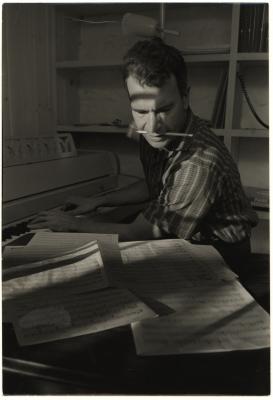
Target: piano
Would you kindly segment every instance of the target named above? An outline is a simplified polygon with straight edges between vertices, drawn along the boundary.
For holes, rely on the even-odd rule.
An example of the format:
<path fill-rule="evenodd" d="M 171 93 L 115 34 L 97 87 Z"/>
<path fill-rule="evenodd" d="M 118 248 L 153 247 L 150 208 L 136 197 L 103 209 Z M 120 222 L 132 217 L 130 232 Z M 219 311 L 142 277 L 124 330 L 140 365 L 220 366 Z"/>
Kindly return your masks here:
<path fill-rule="evenodd" d="M 46 158 L 33 162 L 29 159 L 24 163 L 16 162 L 4 164 L 3 171 L 2 221 L 2 240 L 4 245 L 24 234 L 29 231 L 27 226 L 30 220 L 38 213 L 42 211 L 56 209 L 62 206 L 67 198 L 72 195 L 93 196 L 97 196 L 109 191 L 117 189 L 125 184 L 130 184 L 138 178 L 130 177 L 122 177 L 120 174 L 119 162 L 118 158 L 114 153 L 107 151 L 99 151 L 75 150 L 71 151 L 71 142 L 67 157 L 63 151 L 50 159 Z"/>

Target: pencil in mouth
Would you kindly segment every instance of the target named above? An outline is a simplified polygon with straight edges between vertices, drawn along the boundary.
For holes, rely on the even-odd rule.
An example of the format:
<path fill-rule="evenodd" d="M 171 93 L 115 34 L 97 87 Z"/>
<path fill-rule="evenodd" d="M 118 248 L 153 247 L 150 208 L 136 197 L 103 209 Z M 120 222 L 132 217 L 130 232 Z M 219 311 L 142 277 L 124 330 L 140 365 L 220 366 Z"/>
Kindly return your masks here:
<path fill-rule="evenodd" d="M 187 136 L 191 137 L 192 135 L 193 134 L 185 133 L 175 132 L 171 132 L 159 133 L 161 134 L 154 132 L 148 132 L 144 130 L 136 130 L 136 133 L 141 134 L 149 134 L 156 135 L 154 134 L 165 136 L 178 136 L 183 137 Z"/>

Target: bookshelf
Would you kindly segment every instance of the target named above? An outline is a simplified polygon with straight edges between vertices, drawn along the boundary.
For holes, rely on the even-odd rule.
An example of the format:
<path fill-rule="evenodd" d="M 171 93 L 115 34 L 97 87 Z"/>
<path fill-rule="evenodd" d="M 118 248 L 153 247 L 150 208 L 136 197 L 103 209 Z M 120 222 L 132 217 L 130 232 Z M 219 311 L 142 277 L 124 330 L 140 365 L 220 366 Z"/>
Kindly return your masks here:
<path fill-rule="evenodd" d="M 165 35 L 164 40 L 182 51 L 189 70 L 189 82 L 191 89 L 191 107 L 196 114 L 208 120 L 212 119 L 220 84 L 226 74 L 225 94 L 222 98 L 224 119 L 214 128 L 215 133 L 222 138 L 238 165 L 244 185 L 265 189 L 269 189 L 269 130 L 258 123 L 250 112 L 237 77 L 238 71 L 242 74 L 248 93 L 259 116 L 267 123 L 269 119 L 268 81 L 267 20 L 262 8 L 269 12 L 263 4 L 217 3 L 129 3 L 89 4 L 74 5 L 60 4 L 55 6 L 57 106 L 57 129 L 61 132 L 72 132 L 77 141 L 91 147 L 95 136 L 100 136 L 99 142 L 103 143 L 102 136 L 115 135 L 117 153 L 127 139 L 125 125 L 131 121 L 130 109 L 120 71 L 122 56 L 137 38 L 126 37 L 122 34 L 120 24 L 123 15 L 127 12 L 131 12 L 151 17 L 159 21 L 161 27 L 180 31 L 180 36 Z M 74 21 L 66 17 L 87 19 L 99 22 L 106 20 L 119 21 L 115 23 L 93 25 Z M 266 210 L 259 214 L 263 221 L 268 220 L 269 214 Z M 117 117 L 121 122 L 122 127 L 111 124 Z M 253 31 L 251 38 L 244 35 L 245 29 Z M 131 153 L 137 156 L 137 150 Z"/>
<path fill-rule="evenodd" d="M 184 54 L 185 60 L 189 65 L 189 69 L 197 71 L 195 75 L 200 76 L 198 69 L 206 68 L 206 77 L 213 69 L 221 68 L 224 64 L 228 71 L 228 87 L 227 94 L 225 127 L 225 144 L 231 149 L 231 137 L 259 137 L 259 133 L 263 138 L 268 136 L 264 130 L 250 127 L 242 130 L 234 122 L 234 113 L 233 106 L 235 102 L 236 92 L 236 71 L 239 64 L 253 63 L 266 66 L 268 62 L 268 53 L 262 52 L 238 52 L 239 37 L 241 32 L 240 21 L 240 4 L 228 4 L 208 5 L 170 4 L 162 5 L 158 3 L 148 4 L 139 4 L 133 3 L 124 5 L 120 3 L 112 5 L 108 4 L 100 5 L 56 5 L 56 43 L 57 47 L 56 58 L 56 68 L 58 79 L 68 81 L 71 87 L 63 92 L 74 95 L 79 96 L 79 91 L 84 92 L 80 86 L 73 91 L 73 85 L 81 85 L 81 74 L 95 75 L 99 78 L 98 70 L 102 70 L 101 75 L 118 74 L 122 56 L 128 47 L 132 44 L 132 40 L 122 36 L 119 23 L 99 26 L 95 26 L 70 20 L 67 17 L 91 19 L 98 21 L 105 20 L 121 21 L 122 15 L 128 11 L 154 17 L 169 28 L 181 31 L 181 37 L 166 36 L 165 40 L 181 49 L 195 48 L 200 49 L 200 54 Z M 61 112 L 58 117 L 58 129 L 63 130 L 63 126 L 70 127 L 76 132 L 76 126 L 80 123 L 87 125 L 89 121 L 83 121 L 84 114 L 75 116 L 75 123 L 69 124 L 65 123 L 70 119 L 73 123 L 73 118 L 60 118 Z M 224 54 L 216 53 L 208 54 L 201 51 L 205 47 L 213 49 L 221 48 L 225 45 Z M 97 131 L 99 125 L 90 120 L 90 132 Z M 122 96 L 119 108 L 128 107 L 128 104 Z M 107 132 L 116 130 L 115 127 L 106 127 Z M 78 127 L 81 132 L 88 131 L 87 126 L 83 129 Z M 85 98 L 78 98 L 79 102 L 85 103 Z M 196 80 L 193 76 L 192 80 L 193 86 Z M 207 90 L 213 91 L 209 84 Z M 66 114 L 71 117 L 70 109 Z M 124 132 L 119 127 L 117 132 Z M 99 131 L 103 132 L 104 128 L 100 127 Z M 77 111 L 81 113 L 81 105 Z M 217 37 L 214 36 L 217 28 Z M 61 89 L 58 94 L 61 98 Z M 73 79 L 76 75 L 79 79 Z M 127 108 L 127 120 L 129 115 Z M 67 43 L 68 38 L 72 40 Z"/>
<path fill-rule="evenodd" d="M 236 55 L 238 61 L 256 61 L 260 62 L 263 61 L 268 62 L 269 60 L 269 58 L 268 53 L 237 53 L 237 57 Z"/>

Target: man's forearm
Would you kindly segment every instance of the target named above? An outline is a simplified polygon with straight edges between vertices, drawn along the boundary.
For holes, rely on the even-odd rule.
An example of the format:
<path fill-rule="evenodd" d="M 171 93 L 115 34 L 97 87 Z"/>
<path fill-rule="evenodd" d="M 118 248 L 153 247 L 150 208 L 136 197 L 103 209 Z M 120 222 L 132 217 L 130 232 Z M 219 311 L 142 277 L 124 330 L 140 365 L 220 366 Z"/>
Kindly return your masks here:
<path fill-rule="evenodd" d="M 135 183 L 131 185 L 120 190 L 108 193 L 102 196 L 97 199 L 100 206 L 116 206 L 128 204 L 135 204 L 144 202 L 149 200 L 149 194 L 147 185 L 144 179 L 140 181 Z"/>
<path fill-rule="evenodd" d="M 80 232 L 93 233 L 114 234 L 118 234 L 121 241 L 126 241 L 137 240 L 137 239 L 130 228 L 130 224 L 123 224 L 103 222 L 98 222 L 88 219 L 81 219 L 76 226 L 75 231 Z"/>
<path fill-rule="evenodd" d="M 157 230 L 155 230 L 154 226 L 151 224 L 140 214 L 133 222 L 128 224 L 110 223 L 90 218 L 80 218 L 74 221 L 73 225 L 71 226 L 71 230 L 75 232 L 97 233 L 112 234 L 118 234 L 120 242 L 121 241 L 148 240 L 153 239 L 159 239 L 161 236 Z"/>

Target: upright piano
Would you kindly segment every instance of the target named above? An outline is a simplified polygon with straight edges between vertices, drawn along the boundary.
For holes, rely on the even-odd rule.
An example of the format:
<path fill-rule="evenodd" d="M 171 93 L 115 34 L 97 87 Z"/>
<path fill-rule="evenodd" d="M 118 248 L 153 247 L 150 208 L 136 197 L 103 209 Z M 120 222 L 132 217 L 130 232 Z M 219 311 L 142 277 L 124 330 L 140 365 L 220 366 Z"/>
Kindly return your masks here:
<path fill-rule="evenodd" d="M 91 196 L 97 196 L 109 191 L 118 189 L 121 179 L 118 157 L 113 152 L 105 151 L 76 150 L 73 146 L 70 138 L 70 145 L 67 150 L 62 147 L 60 152 L 51 154 L 48 149 L 46 156 L 37 157 L 37 150 L 33 152 L 36 158 L 32 156 L 24 157 L 13 157 L 13 159 L 7 157 L 8 147 L 7 143 L 4 149 L 3 186 L 2 219 L 2 239 L 4 245 L 28 231 L 27 223 L 40 211 L 55 209 L 61 207 L 70 195 Z M 125 184 L 132 183 L 136 178 L 126 177 Z M 13 141 L 12 146 L 20 154 Z M 58 138 L 60 142 L 64 143 L 62 138 Z M 26 140 L 22 144 L 23 150 L 25 145 Z M 35 148 L 32 141 L 31 146 Z"/>

